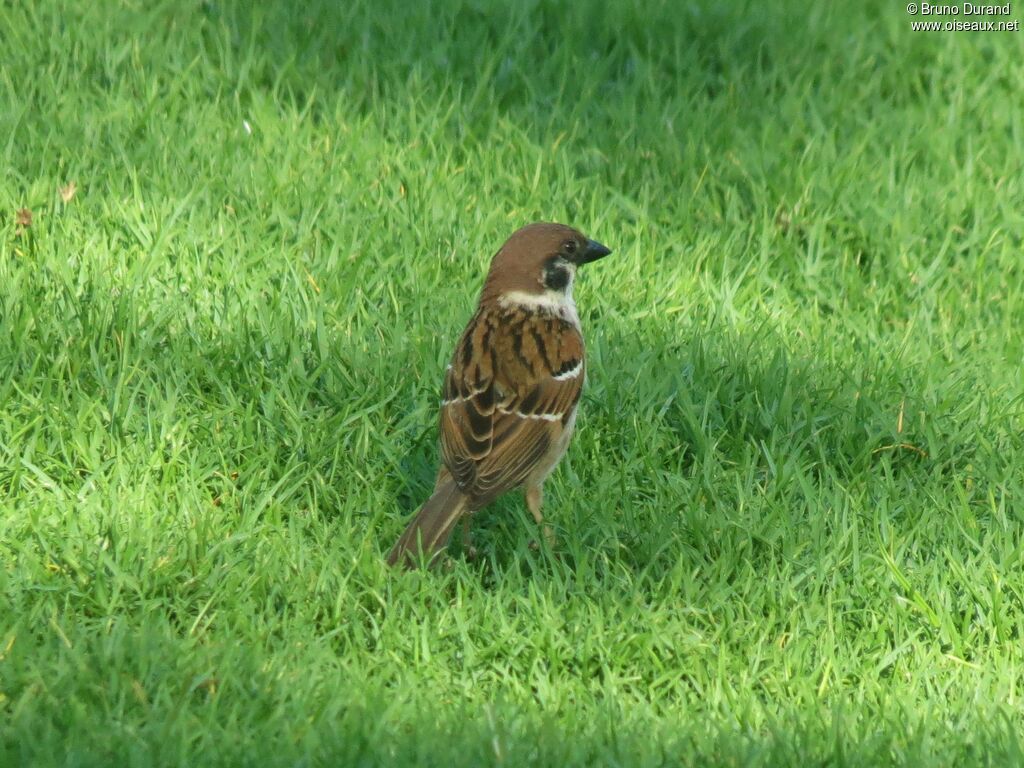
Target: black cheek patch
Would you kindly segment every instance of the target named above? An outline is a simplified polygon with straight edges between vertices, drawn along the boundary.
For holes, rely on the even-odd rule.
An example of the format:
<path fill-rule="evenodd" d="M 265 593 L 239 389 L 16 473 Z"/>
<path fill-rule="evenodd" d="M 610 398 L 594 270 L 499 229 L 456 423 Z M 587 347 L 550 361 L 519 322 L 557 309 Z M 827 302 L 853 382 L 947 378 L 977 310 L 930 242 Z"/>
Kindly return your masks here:
<path fill-rule="evenodd" d="M 556 264 L 550 264 L 545 267 L 544 274 L 544 284 L 547 289 L 552 290 L 564 290 L 568 285 L 570 278 L 569 268 L 565 266 Z"/>

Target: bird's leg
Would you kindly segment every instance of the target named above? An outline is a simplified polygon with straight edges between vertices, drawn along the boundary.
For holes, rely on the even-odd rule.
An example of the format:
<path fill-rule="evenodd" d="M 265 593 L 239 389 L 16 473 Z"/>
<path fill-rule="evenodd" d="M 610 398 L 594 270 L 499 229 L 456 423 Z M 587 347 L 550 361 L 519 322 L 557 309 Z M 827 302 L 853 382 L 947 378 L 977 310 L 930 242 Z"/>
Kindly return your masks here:
<path fill-rule="evenodd" d="M 527 487 L 525 494 L 526 503 L 529 509 L 538 525 L 542 526 L 543 536 L 549 547 L 553 549 L 555 541 L 553 532 L 550 526 L 545 525 L 542 512 L 543 496 L 543 488 L 541 484 Z"/>
<path fill-rule="evenodd" d="M 465 555 L 468 559 L 472 560 L 476 558 L 478 553 L 476 548 L 472 543 L 472 539 L 470 530 L 471 518 L 471 514 L 467 513 L 462 516 L 461 525 L 461 530 L 462 548 Z"/>

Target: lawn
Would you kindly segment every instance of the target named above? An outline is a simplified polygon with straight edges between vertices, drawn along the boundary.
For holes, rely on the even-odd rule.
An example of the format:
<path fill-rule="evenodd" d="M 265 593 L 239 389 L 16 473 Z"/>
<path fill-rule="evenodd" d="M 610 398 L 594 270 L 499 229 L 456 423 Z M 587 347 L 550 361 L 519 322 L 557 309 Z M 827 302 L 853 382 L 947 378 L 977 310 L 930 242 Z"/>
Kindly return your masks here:
<path fill-rule="evenodd" d="M 331 765 L 1003 765 L 1024 763 L 1024 59 L 1024 32 L 912 32 L 904 3 L 526 1 L 238 3 L 41 0 L 0 4 L 0 765 Z M 517 226 L 539 219 L 572 223 L 616 252 L 584 273 L 576 289 L 590 362 L 575 442 L 547 487 L 547 513 L 559 539 L 555 551 L 531 549 L 537 530 L 518 494 L 477 516 L 477 560 L 458 552 L 437 572 L 393 573 L 382 559 L 434 482 L 441 374 L 495 249 Z"/>

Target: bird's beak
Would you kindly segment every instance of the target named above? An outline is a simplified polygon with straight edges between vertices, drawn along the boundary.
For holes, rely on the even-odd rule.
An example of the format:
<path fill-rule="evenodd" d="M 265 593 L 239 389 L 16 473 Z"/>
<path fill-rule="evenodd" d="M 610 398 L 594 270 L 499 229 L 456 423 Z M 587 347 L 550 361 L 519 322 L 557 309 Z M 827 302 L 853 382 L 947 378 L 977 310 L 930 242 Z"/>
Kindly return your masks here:
<path fill-rule="evenodd" d="M 583 264 L 592 262 L 602 258 L 610 254 L 611 250 L 604 245 L 594 240 L 588 240 L 587 244 L 576 260 L 576 264 Z"/>

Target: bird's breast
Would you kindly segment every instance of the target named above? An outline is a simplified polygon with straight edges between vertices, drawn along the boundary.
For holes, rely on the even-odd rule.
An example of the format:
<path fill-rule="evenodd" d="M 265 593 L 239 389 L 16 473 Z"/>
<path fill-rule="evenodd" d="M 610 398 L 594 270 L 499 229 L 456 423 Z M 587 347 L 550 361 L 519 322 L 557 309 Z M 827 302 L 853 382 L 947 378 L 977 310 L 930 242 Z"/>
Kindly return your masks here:
<path fill-rule="evenodd" d="M 501 307 L 508 309 L 521 309 L 539 314 L 558 317 L 570 323 L 579 331 L 580 322 L 576 306 L 571 293 L 558 291 L 547 291 L 540 293 L 530 293 L 519 291 L 512 291 L 502 295 L 498 302 Z"/>

